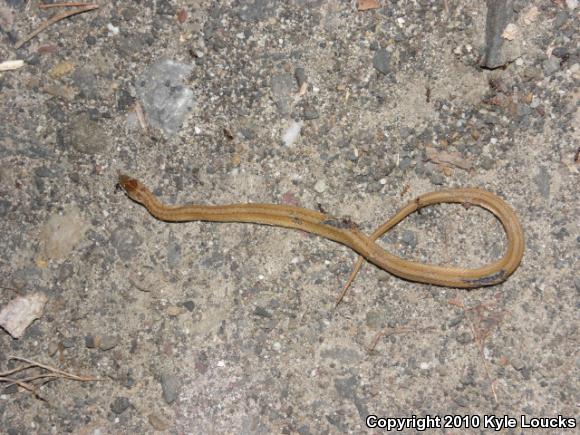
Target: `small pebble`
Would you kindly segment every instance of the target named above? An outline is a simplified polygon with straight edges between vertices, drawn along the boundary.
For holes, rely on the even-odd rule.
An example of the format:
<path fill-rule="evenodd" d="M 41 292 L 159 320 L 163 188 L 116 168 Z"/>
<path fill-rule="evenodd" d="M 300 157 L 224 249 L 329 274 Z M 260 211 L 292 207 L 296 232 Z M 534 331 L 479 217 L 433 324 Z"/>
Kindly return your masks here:
<path fill-rule="evenodd" d="M 319 118 L 319 114 L 317 110 L 311 106 L 306 106 L 303 111 L 303 118 L 306 120 L 311 120 Z"/>
<path fill-rule="evenodd" d="M 557 57 L 558 58 L 563 59 L 569 56 L 569 52 L 567 48 L 565 47 L 560 46 L 555 48 L 554 48 L 552 52 L 552 55 Z"/>
<path fill-rule="evenodd" d="M 315 183 L 314 188 L 314 190 L 319 193 L 322 193 L 326 191 L 327 187 L 326 182 L 323 180 L 319 180 Z"/>
<path fill-rule="evenodd" d="M 524 369 L 525 368 L 525 364 L 523 360 L 519 358 L 512 358 L 510 361 L 512 366 L 515 370 L 520 371 Z"/>
<path fill-rule="evenodd" d="M 443 185 L 445 182 L 445 178 L 441 173 L 437 172 L 436 172 L 432 174 L 431 173 L 430 181 L 435 185 Z"/>
<path fill-rule="evenodd" d="M 412 248 L 414 248 L 417 244 L 417 237 L 415 233 L 415 232 L 408 230 L 404 230 L 402 234 L 401 239 L 402 243 Z"/>
<path fill-rule="evenodd" d="M 307 77 L 305 72 L 305 68 L 299 67 L 295 69 L 294 74 L 297 84 L 299 88 L 307 81 Z"/>
<path fill-rule="evenodd" d="M 67 338 L 62 340 L 62 345 L 65 349 L 74 347 L 74 340 L 69 338 Z"/>
<path fill-rule="evenodd" d="M 480 167 L 485 170 L 489 170 L 492 169 L 494 165 L 494 161 L 491 157 L 487 156 L 482 156 L 480 160 Z"/>
<path fill-rule="evenodd" d="M 11 205 L 10 201 L 3 199 L 1 199 L 0 202 L 0 217 L 5 217 L 8 213 L 11 207 Z"/>
<path fill-rule="evenodd" d="M 87 348 L 92 349 L 97 347 L 99 342 L 100 342 L 100 338 L 97 337 L 92 335 L 87 335 L 89 336 L 85 336 L 85 345 Z"/>
<path fill-rule="evenodd" d="M 118 340 L 117 338 L 112 336 L 107 335 L 102 337 L 100 342 L 98 346 L 100 350 L 105 351 L 109 350 L 113 348 L 118 345 Z"/>
<path fill-rule="evenodd" d="M 183 304 L 184 308 L 185 308 L 190 312 L 192 312 L 195 308 L 195 303 L 192 301 L 185 301 Z"/>
<path fill-rule="evenodd" d="M 170 425 L 166 420 L 153 413 L 148 415 L 148 420 L 150 424 L 155 430 L 160 431 L 165 431 L 169 429 Z"/>
<path fill-rule="evenodd" d="M 283 135 L 282 140 L 286 146 L 292 146 L 296 141 L 300 135 L 300 132 L 303 125 L 302 121 L 298 122 L 293 122 L 291 126 L 285 131 Z"/>
<path fill-rule="evenodd" d="M 272 314 L 266 309 L 263 307 L 257 306 L 254 311 L 254 315 L 259 316 L 257 317 L 272 318 Z"/>
<path fill-rule="evenodd" d="M 54 356 L 58 350 L 59 348 L 59 344 L 56 342 L 51 342 L 48 347 L 48 353 L 50 356 Z"/>
<path fill-rule="evenodd" d="M 128 409 L 131 405 L 131 404 L 128 398 L 124 397 L 117 397 L 114 401 L 110 406 L 111 411 L 116 414 L 121 414 Z"/>
<path fill-rule="evenodd" d="M 170 404 L 176 400 L 179 394 L 181 387 L 181 383 L 180 379 L 176 376 L 172 374 L 164 374 L 161 378 L 161 382 L 163 393 L 163 397 L 166 403 Z"/>
<path fill-rule="evenodd" d="M 376 70 L 385 75 L 390 72 L 390 56 L 389 52 L 385 49 L 381 49 L 376 51 L 373 60 L 373 65 Z"/>

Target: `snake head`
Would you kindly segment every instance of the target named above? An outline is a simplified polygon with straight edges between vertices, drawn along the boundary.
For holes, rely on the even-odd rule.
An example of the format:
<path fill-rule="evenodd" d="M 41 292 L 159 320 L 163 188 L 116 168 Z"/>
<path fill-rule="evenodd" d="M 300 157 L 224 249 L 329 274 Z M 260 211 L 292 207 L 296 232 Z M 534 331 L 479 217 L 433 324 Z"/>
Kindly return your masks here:
<path fill-rule="evenodd" d="M 144 195 L 147 189 L 137 180 L 128 176 L 123 174 L 119 174 L 118 182 L 119 186 L 123 189 L 130 198 L 136 202 L 143 203 L 144 199 Z"/>

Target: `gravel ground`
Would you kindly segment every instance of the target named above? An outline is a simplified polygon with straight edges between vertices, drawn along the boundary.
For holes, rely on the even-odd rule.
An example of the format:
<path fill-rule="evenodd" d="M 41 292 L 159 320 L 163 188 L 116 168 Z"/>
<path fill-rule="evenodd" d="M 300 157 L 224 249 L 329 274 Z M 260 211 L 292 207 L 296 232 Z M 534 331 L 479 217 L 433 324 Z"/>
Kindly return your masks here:
<path fill-rule="evenodd" d="M 577 418 L 579 398 L 578 341 L 578 148 L 580 57 L 576 0 L 513 0 L 514 26 L 504 38 L 507 61 L 495 70 L 480 67 L 486 32 L 485 2 L 383 0 L 379 9 L 359 11 L 354 1 L 276 0 L 157 0 L 101 2 L 101 8 L 57 22 L 17 50 L 14 44 L 56 12 L 37 8 L 38 1 L 7 0 L 0 4 L 0 60 L 24 59 L 22 69 L 0 73 L 0 210 L 2 286 L 0 308 L 16 297 L 40 292 L 49 297 L 43 313 L 18 340 L 0 329 L 0 371 L 18 366 L 9 355 L 29 358 L 66 371 L 101 378 L 91 383 L 58 378 L 37 390 L 44 400 L 13 385 L 0 391 L 0 432 L 9 434 L 60 433 L 359 433 L 366 430 L 365 417 L 463 416 L 481 431 L 485 414 L 517 418 L 517 426 L 505 433 L 522 433 L 520 416 Z M 418 194 L 445 187 L 478 186 L 500 195 L 517 211 L 527 237 L 522 266 L 502 285 L 468 291 L 407 282 L 367 264 L 337 310 L 333 303 L 356 258 L 352 251 L 327 240 L 290 230 L 246 224 L 163 224 L 115 188 L 118 170 L 136 176 L 169 203 L 218 204 L 256 202 L 293 204 L 351 218 L 369 233 Z M 411 216 L 379 242 L 391 252 L 421 261 L 469 266 L 486 264 L 501 255 L 505 243 L 500 224 L 489 214 L 475 207 L 441 205 Z"/>

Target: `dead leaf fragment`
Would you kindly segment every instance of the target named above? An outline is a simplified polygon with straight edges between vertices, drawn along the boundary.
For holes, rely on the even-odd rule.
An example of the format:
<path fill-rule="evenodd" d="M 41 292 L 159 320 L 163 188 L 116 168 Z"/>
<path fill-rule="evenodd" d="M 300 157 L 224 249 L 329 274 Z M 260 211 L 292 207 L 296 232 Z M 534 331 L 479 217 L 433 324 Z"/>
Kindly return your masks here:
<path fill-rule="evenodd" d="M 48 94 L 62 99 L 67 101 L 71 101 L 76 97 L 76 92 L 74 88 L 66 85 L 61 86 L 53 84 L 48 84 L 43 87 L 43 91 Z"/>
<path fill-rule="evenodd" d="M 513 23 L 509 23 L 505 28 L 501 36 L 505 39 L 511 41 L 515 39 L 518 35 L 518 27 Z"/>
<path fill-rule="evenodd" d="M 539 14 L 539 10 L 536 6 L 532 6 L 531 8 L 522 15 L 522 19 L 525 24 L 528 25 L 532 24 L 537 18 Z"/>
<path fill-rule="evenodd" d="M 379 1 L 377 0 L 358 0 L 357 3 L 357 7 L 358 11 L 364 11 L 369 10 L 376 9 L 380 7 Z"/>
<path fill-rule="evenodd" d="M 44 293 L 38 292 L 30 295 L 18 297 L 9 302 L 0 312 L 0 324 L 12 337 L 17 339 L 21 337 L 26 329 L 33 321 L 41 316 L 48 298 Z"/>
<path fill-rule="evenodd" d="M 442 166 L 443 167 L 456 167 L 468 171 L 473 168 L 473 164 L 471 160 L 464 158 L 460 152 L 439 151 L 433 147 L 428 146 L 426 149 L 426 156 L 427 160 Z"/>
<path fill-rule="evenodd" d="M 49 72 L 50 77 L 55 78 L 59 78 L 68 74 L 73 71 L 75 67 L 74 63 L 69 61 L 65 61 L 58 64 L 52 68 Z"/>
<path fill-rule="evenodd" d="M 187 20 L 188 14 L 186 9 L 184 8 L 182 8 L 177 14 L 177 19 L 180 24 L 182 24 Z"/>
<path fill-rule="evenodd" d="M 160 417 L 154 413 L 150 413 L 148 417 L 148 420 L 150 424 L 155 430 L 160 431 L 164 431 L 168 429 L 169 429 L 170 425 L 171 424 L 164 419 L 165 418 Z"/>
<path fill-rule="evenodd" d="M 176 306 L 169 306 L 166 311 L 169 316 L 171 317 L 175 317 L 179 316 L 182 312 L 183 311 L 180 307 Z"/>
<path fill-rule="evenodd" d="M 58 47 L 56 44 L 48 43 L 38 47 L 37 52 L 39 54 L 43 55 L 56 53 L 58 49 Z"/>

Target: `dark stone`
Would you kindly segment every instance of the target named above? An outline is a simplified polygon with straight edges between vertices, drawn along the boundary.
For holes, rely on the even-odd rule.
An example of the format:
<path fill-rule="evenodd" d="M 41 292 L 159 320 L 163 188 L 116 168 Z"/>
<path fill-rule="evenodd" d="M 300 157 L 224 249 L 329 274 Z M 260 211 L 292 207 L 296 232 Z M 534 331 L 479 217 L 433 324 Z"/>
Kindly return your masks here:
<path fill-rule="evenodd" d="M 561 27 L 565 24 L 566 24 L 569 18 L 569 13 L 566 11 L 560 11 L 556 16 L 554 20 L 554 24 L 553 25 L 555 29 L 557 29 Z"/>
<path fill-rule="evenodd" d="M 411 248 L 412 248 L 416 247 L 417 243 L 417 238 L 416 233 L 410 230 L 404 230 L 402 235 L 401 238 L 402 243 L 403 243 Z"/>
<path fill-rule="evenodd" d="M 435 185 L 444 185 L 445 181 L 445 177 L 439 172 L 434 172 L 436 173 L 431 174 L 430 181 Z"/>
<path fill-rule="evenodd" d="M 74 340 L 72 339 L 68 339 L 68 338 L 62 340 L 62 344 L 65 349 L 72 348 L 74 347 Z"/>
<path fill-rule="evenodd" d="M 37 53 L 33 53 L 28 57 L 26 59 L 26 63 L 30 65 L 39 65 L 40 63 L 40 57 Z"/>
<path fill-rule="evenodd" d="M 123 112 L 129 110 L 135 103 L 135 97 L 132 96 L 127 90 L 123 89 L 121 89 L 118 94 L 117 97 L 117 110 Z"/>
<path fill-rule="evenodd" d="M 379 49 L 374 54 L 372 63 L 374 68 L 380 72 L 385 75 L 390 72 L 390 53 L 385 49 Z"/>
<path fill-rule="evenodd" d="M 485 38 L 485 53 L 481 65 L 488 68 L 496 68 L 506 64 L 501 52 L 503 40 L 502 34 L 507 24 L 512 22 L 513 12 L 513 0 L 487 0 L 487 12 Z"/>
<path fill-rule="evenodd" d="M 262 307 L 258 306 L 255 309 L 253 314 L 260 317 L 271 318 L 272 318 L 272 314 L 269 311 Z"/>
<path fill-rule="evenodd" d="M 569 55 L 569 50 L 565 47 L 560 46 L 553 49 L 552 54 L 553 55 L 561 59 L 564 59 L 568 57 Z"/>
<path fill-rule="evenodd" d="M 183 304 L 183 305 L 188 311 L 192 312 L 195 308 L 195 303 L 192 301 L 185 301 Z"/>
<path fill-rule="evenodd" d="M 128 398 L 124 397 L 117 397 L 114 401 L 110 406 L 111 411 L 116 414 L 121 414 L 128 409 L 131 405 L 131 404 Z"/>
<path fill-rule="evenodd" d="M 90 335 L 86 336 L 85 337 L 85 346 L 90 349 L 92 349 L 96 348 L 97 345 L 95 337 L 96 336 Z"/>
<path fill-rule="evenodd" d="M 8 213 L 11 207 L 11 202 L 5 199 L 0 199 L 0 217 L 4 218 Z"/>
<path fill-rule="evenodd" d="M 173 403 L 177 398 L 179 394 L 179 390 L 181 389 L 181 383 L 180 379 L 176 376 L 172 374 L 163 374 L 161 378 L 161 382 L 163 393 L 163 397 L 166 403 L 169 404 Z"/>
<path fill-rule="evenodd" d="M 297 84 L 299 88 L 307 81 L 307 77 L 305 71 L 305 69 L 301 67 L 297 67 L 294 72 L 294 76 L 296 80 Z"/>
<path fill-rule="evenodd" d="M 306 120 L 311 120 L 316 119 L 320 116 L 318 112 L 314 107 L 310 106 L 305 106 L 304 109 L 303 114 L 303 118 Z"/>

